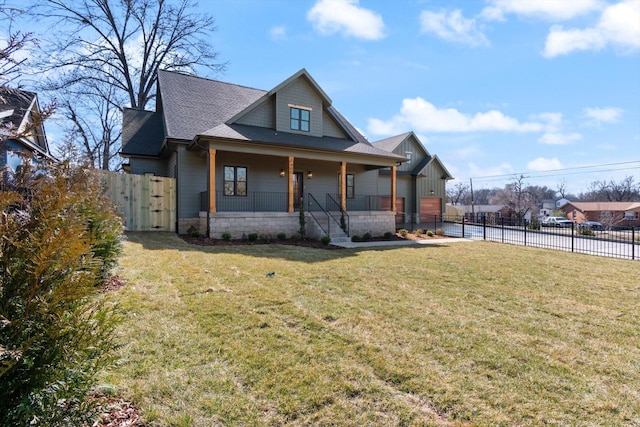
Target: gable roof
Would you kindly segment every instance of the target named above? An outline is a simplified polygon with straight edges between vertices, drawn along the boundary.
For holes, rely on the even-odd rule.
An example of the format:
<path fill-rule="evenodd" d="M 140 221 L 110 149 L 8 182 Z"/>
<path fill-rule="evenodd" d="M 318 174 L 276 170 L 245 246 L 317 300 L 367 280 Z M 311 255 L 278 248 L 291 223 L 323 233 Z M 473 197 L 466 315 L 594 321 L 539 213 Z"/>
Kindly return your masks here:
<path fill-rule="evenodd" d="M 285 147 L 354 153 L 384 158 L 388 161 L 405 161 L 403 157 L 373 146 L 331 104 L 331 100 L 304 68 L 270 90 L 266 91 L 165 70 L 158 71 L 158 100 L 155 112 L 127 109 L 123 113 L 123 147 L 121 154 L 128 156 L 159 156 L 167 140 L 179 140 L 189 143 L 189 148 L 195 148 L 200 137 L 217 138 L 233 141 L 259 142 Z M 325 111 L 350 138 L 321 137 L 282 132 L 277 132 L 273 129 L 234 123 L 240 118 L 262 104 L 280 90 L 299 78 L 304 78 L 319 95 Z"/>
<path fill-rule="evenodd" d="M 413 137 L 417 146 L 425 152 L 425 156 L 410 172 L 405 170 L 405 174 L 418 175 L 422 175 L 427 167 L 432 164 L 442 169 L 443 173 L 442 179 L 449 180 L 453 179 L 453 178 L 444 165 L 436 155 L 431 155 L 413 131 L 410 131 L 405 133 L 380 140 L 372 143 L 375 147 L 387 151 L 392 152 L 408 139 Z"/>
<path fill-rule="evenodd" d="M 192 141 L 197 135 L 226 122 L 253 103 L 266 93 L 265 91 L 184 74 L 176 72 L 160 70 L 158 74 L 158 90 L 161 94 L 162 110 L 164 117 L 166 129 L 166 138 Z"/>
<path fill-rule="evenodd" d="M 410 131 L 402 134 L 383 139 L 372 143 L 373 145 L 386 151 L 392 152 L 414 132 Z"/>
<path fill-rule="evenodd" d="M 121 149 L 121 154 L 126 155 L 153 156 L 158 156 L 162 153 L 164 138 L 164 127 L 161 113 L 135 109 L 125 108 L 123 114 L 122 140 L 127 142 Z"/>
<path fill-rule="evenodd" d="M 36 93 L 23 90 L 0 87 L 0 131 L 6 137 L 13 133 L 14 130 L 25 134 L 13 139 L 32 151 L 36 151 L 41 154 L 53 159 L 50 153 L 43 123 L 39 120 L 32 128 L 25 132 L 26 127 L 34 121 L 40 114 L 40 110 Z"/>

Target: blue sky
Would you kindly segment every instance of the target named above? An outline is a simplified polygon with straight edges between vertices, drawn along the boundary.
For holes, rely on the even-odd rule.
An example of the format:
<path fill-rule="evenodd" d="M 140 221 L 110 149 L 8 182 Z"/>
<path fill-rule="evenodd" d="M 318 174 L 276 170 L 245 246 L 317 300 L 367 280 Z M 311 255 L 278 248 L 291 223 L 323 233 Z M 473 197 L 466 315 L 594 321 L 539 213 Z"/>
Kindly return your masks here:
<path fill-rule="evenodd" d="M 475 188 L 502 186 L 520 172 L 528 177 L 528 182 L 553 188 L 562 180 L 574 193 L 586 190 L 591 181 L 617 179 L 631 174 L 640 182 L 640 0 L 450 0 L 217 0 L 200 2 L 200 8 L 214 16 L 218 27 L 211 41 L 228 67 L 224 73 L 207 77 L 267 90 L 305 67 L 332 99 L 334 105 L 371 141 L 414 130 L 430 153 L 438 156 L 457 180 L 467 183 L 472 176 Z"/>

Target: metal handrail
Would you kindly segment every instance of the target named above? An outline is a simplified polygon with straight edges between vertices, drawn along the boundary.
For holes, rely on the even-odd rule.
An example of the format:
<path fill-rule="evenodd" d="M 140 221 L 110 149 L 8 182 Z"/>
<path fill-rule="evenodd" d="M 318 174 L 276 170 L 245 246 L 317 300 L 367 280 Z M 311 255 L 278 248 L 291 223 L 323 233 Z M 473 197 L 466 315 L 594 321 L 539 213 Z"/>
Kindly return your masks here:
<path fill-rule="evenodd" d="M 318 202 L 312 194 L 308 193 L 305 196 L 307 200 L 307 210 L 316 223 L 321 229 L 325 234 L 326 236 L 330 236 L 330 225 L 331 221 L 329 221 L 330 216 L 327 212 Z M 327 224 L 328 230 L 324 229 L 314 214 L 314 209 L 312 209 L 312 203 L 319 208 L 319 210 L 323 212 L 327 217 Z M 318 212 L 317 208 L 315 211 Z"/>
<path fill-rule="evenodd" d="M 332 196 L 332 195 L 328 193 L 326 194 L 327 210 L 331 217 L 340 227 L 345 233 L 348 237 L 349 235 L 350 219 L 348 214 L 341 206 Z M 329 212 L 333 211 L 330 208 L 332 205 L 337 207 L 341 215 L 340 220 L 338 220 Z M 346 221 L 343 220 L 346 216 Z"/>

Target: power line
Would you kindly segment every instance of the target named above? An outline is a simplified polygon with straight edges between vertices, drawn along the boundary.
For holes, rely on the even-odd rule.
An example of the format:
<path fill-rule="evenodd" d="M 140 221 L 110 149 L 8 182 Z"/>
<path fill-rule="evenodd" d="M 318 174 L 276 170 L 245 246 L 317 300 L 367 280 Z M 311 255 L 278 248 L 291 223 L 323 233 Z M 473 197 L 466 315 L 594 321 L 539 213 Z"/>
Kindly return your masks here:
<path fill-rule="evenodd" d="M 585 166 L 548 170 L 546 171 L 539 171 L 517 172 L 505 174 L 481 176 L 479 177 L 472 177 L 472 179 L 486 181 L 500 181 L 507 177 L 520 176 L 520 175 L 531 178 L 531 177 L 536 178 L 543 177 L 547 174 L 551 174 L 563 176 L 568 175 L 572 175 L 584 173 L 596 173 L 627 170 L 631 170 L 640 168 L 640 160 L 633 161 L 612 163 L 603 164 L 599 165 Z M 612 166 L 633 164 L 638 163 L 638 167 L 632 167 L 587 171 L 562 173 L 558 174 L 557 172 L 561 172 L 577 170 L 598 168 Z"/>

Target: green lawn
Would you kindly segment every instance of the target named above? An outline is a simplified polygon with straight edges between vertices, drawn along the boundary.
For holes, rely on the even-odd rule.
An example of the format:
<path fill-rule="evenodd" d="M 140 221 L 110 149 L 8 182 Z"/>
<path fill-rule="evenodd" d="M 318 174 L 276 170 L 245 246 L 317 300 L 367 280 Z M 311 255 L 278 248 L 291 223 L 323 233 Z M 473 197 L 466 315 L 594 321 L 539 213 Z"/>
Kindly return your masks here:
<path fill-rule="evenodd" d="M 459 243 L 432 246 L 330 251 L 275 245 L 199 247 L 187 244 L 171 233 L 129 234 L 118 272 L 129 284 L 107 296 L 119 302 L 127 318 L 121 328 L 122 362 L 102 379 L 141 407 L 148 425 L 206 426 L 217 425 L 324 425 L 361 426 L 432 425 L 436 426 L 541 425 L 619 426 L 640 424 L 640 264 L 635 262 L 485 242 Z"/>

